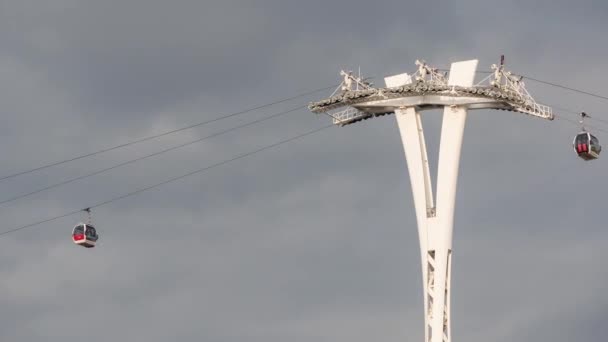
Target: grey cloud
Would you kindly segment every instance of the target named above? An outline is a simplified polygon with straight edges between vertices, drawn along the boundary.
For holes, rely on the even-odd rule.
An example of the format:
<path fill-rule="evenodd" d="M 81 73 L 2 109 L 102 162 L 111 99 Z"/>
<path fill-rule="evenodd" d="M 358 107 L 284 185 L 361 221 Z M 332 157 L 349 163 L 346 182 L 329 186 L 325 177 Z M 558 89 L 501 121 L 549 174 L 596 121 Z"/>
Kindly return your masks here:
<path fill-rule="evenodd" d="M 80 217 L 68 217 L 0 238 L 0 337 L 9 341 L 144 340 L 270 341 L 351 340 L 417 341 L 423 338 L 421 280 L 415 220 L 404 157 L 394 118 L 385 117 L 344 128 L 333 128 L 302 140 L 94 210 L 93 218 L 101 233 L 100 246 L 91 252 L 75 247 L 68 238 L 72 226 Z M 488 2 L 474 1 L 405 3 L 401 1 L 367 2 L 165 2 L 157 1 L 89 2 L 64 0 L 47 3 L 27 1 L 0 1 L 0 98 L 2 102 L 0 153 L 3 161 L 0 175 L 200 121 L 338 82 L 338 69 L 359 67 L 381 85 L 383 75 L 412 71 L 416 57 L 444 67 L 462 58 L 480 58 L 480 68 L 487 68 L 504 52 L 509 67 L 523 74 L 601 93 L 606 69 L 604 39 L 606 7 L 602 2 Z M 454 244 L 453 327 L 455 341 L 517 340 L 564 341 L 594 339 L 605 334 L 601 319 L 606 313 L 604 264 L 605 254 L 603 159 L 588 164 L 577 160 L 569 146 L 578 126 L 559 120 L 551 123 L 506 112 L 475 111 L 469 114 L 460 173 Z M 328 119 L 304 111 L 220 137 L 173 153 L 0 208 L 4 230 L 69 211 L 181 174 L 327 123 Z M 69 165 L 1 183 L 3 198 L 72 177 L 275 112 L 273 108 Z M 601 118 L 604 102 L 527 81 L 532 94 L 550 104 L 590 112 Z M 435 166 L 440 113 L 425 113 L 426 133 Z M 275 108 L 280 110 L 325 96 L 318 94 Z"/>

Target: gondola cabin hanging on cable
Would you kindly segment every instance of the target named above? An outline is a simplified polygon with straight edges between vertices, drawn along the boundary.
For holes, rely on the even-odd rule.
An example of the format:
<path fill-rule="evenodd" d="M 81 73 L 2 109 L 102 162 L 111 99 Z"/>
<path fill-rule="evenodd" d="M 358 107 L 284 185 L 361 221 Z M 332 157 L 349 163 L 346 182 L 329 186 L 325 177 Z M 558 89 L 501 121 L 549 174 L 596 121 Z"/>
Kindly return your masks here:
<path fill-rule="evenodd" d="M 576 135 L 573 142 L 573 146 L 575 151 L 579 157 L 586 161 L 593 160 L 598 158 L 601 151 L 601 146 L 598 139 L 590 133 L 585 130 L 584 125 L 581 132 Z M 581 120 L 580 122 L 583 126 L 584 119 L 589 116 L 584 111 L 581 115 Z"/>
<path fill-rule="evenodd" d="M 84 209 L 89 215 L 88 223 L 79 223 L 73 228 L 72 235 L 72 239 L 75 244 L 88 248 L 95 247 L 97 241 L 99 237 L 95 228 L 91 223 L 90 213 L 90 209 Z"/>

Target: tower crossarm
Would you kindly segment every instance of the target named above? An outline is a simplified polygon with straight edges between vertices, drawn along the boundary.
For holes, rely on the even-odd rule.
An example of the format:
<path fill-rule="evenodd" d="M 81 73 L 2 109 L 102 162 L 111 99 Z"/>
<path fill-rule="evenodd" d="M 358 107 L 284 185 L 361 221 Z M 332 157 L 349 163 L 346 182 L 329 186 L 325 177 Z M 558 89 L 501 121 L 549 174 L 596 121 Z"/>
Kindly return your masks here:
<path fill-rule="evenodd" d="M 358 87 L 351 90 L 347 88 L 339 93 L 335 93 L 327 99 L 310 103 L 308 108 L 315 113 L 326 113 L 333 117 L 335 124 L 342 126 L 382 115 L 393 114 L 396 108 L 414 107 L 418 110 L 432 109 L 447 106 L 463 106 L 469 109 L 497 109 L 522 113 L 553 121 L 554 116 L 551 107 L 537 103 L 527 91 L 521 77 L 504 71 L 501 64 L 500 68 L 492 65 L 494 72 L 480 83 L 471 87 L 451 86 L 445 81 L 445 76 L 439 73 L 436 69 L 428 67 L 426 63 L 417 61 L 418 71 L 412 75 L 405 75 L 410 79 L 415 78 L 414 82 L 398 87 L 376 88 L 369 86 L 364 88 Z"/>
<path fill-rule="evenodd" d="M 554 119 L 551 107 L 536 103 L 529 95 L 525 96 L 512 90 L 489 86 L 462 87 L 431 84 L 418 82 L 395 88 L 372 88 L 360 91 L 348 91 L 321 101 L 311 103 L 308 108 L 315 113 L 329 113 L 334 119 L 334 123 L 343 126 L 367 119 L 386 114 L 393 114 L 396 107 L 413 106 L 420 110 L 438 108 L 447 105 L 459 105 L 466 106 L 470 109 L 499 109 L 527 114 L 549 120 Z"/>

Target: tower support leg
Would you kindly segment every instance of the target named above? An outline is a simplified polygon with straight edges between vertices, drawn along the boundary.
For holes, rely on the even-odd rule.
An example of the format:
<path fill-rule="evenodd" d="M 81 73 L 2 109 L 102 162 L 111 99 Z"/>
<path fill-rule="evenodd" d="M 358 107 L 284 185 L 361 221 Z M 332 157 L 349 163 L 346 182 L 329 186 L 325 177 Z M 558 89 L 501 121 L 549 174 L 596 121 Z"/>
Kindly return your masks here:
<path fill-rule="evenodd" d="M 424 296 L 425 342 L 451 342 L 450 315 L 450 292 L 453 222 L 460 155 L 467 112 L 466 107 L 444 107 L 439 156 L 437 179 L 436 206 L 434 201 L 425 140 L 420 114 L 413 107 L 401 108 L 395 111 L 406 157 L 415 206 L 421 254 Z M 449 85 L 460 86 L 472 86 L 477 66 L 477 60 L 452 63 L 450 74 Z M 385 78 L 387 87 L 401 86 L 409 82 L 410 78 L 402 74 Z"/>

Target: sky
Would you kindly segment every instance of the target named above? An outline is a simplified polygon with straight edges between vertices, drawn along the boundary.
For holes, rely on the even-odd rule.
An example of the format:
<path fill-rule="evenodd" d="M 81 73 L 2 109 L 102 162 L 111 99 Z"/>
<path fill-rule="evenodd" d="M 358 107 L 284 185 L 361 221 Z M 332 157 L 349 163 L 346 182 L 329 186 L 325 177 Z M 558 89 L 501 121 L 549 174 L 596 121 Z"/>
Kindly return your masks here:
<path fill-rule="evenodd" d="M 70 242 L 71 228 L 85 216 L 72 215 L 0 237 L 0 339 L 4 341 L 193 341 L 226 342 L 422 341 L 424 337 L 420 260 L 415 215 L 403 150 L 393 115 L 341 128 L 335 127 L 93 210 L 93 222 L 101 235 L 97 248 L 83 249 Z M 380 1 L 304 1 L 0 0 L 0 175 L 8 175 L 276 101 L 340 83 L 340 69 L 359 70 L 380 86 L 384 76 L 414 71 L 416 58 L 443 69 L 458 60 L 479 59 L 479 70 L 486 70 L 504 54 L 508 69 L 527 76 L 606 96 L 608 5 L 603 1 Z M 562 119 L 577 120 L 574 113 L 584 110 L 594 118 L 588 123 L 600 139 L 608 132 L 606 101 L 528 80 L 527 88 L 539 102 L 564 109 L 554 111 L 560 118 L 551 122 L 515 113 L 485 110 L 471 111 L 467 119 L 458 187 L 454 230 L 452 282 L 452 340 L 469 342 L 546 341 L 597 341 L 608 334 L 607 254 L 605 159 L 585 163 L 573 153 L 571 142 L 580 127 Z M 330 124 L 329 118 L 301 110 L 36 195 L 0 205 L 1 232 L 78 210 Z M 321 99 L 332 92 L 327 90 L 200 127 L 0 182 L 0 201 Z M 439 110 L 423 113 L 432 170 L 435 174 L 441 116 Z"/>

